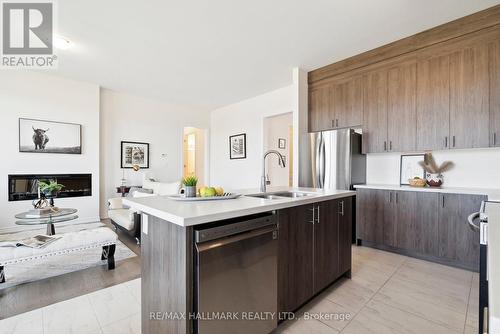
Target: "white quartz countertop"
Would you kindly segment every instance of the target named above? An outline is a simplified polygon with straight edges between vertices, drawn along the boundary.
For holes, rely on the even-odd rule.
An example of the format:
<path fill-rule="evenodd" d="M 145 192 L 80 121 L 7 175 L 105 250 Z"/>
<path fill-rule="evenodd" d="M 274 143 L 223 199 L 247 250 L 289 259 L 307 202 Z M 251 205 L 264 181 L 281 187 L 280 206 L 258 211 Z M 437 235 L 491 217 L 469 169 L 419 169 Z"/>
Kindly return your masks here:
<path fill-rule="evenodd" d="M 131 208 L 181 226 L 190 226 L 253 214 L 307 204 L 355 195 L 355 191 L 339 190 L 326 190 L 307 188 L 298 188 L 277 187 L 273 188 L 269 188 L 267 192 L 271 193 L 279 191 L 296 191 L 313 193 L 315 195 L 299 198 L 265 199 L 243 196 L 236 199 L 188 202 L 169 199 L 168 196 L 156 196 L 137 198 L 124 198 L 123 203 Z M 237 192 L 243 194 L 254 194 L 261 192 L 255 189 L 251 189 Z"/>
<path fill-rule="evenodd" d="M 421 188 L 415 187 L 395 185 L 381 184 L 367 184 L 365 185 L 355 185 L 354 187 L 358 189 L 376 189 L 383 190 L 406 191 L 413 191 L 443 193 L 459 194 L 480 195 L 484 195 L 488 196 L 488 200 L 493 201 L 500 201 L 500 189 L 474 188 L 445 187 L 436 188 L 426 187 Z"/>

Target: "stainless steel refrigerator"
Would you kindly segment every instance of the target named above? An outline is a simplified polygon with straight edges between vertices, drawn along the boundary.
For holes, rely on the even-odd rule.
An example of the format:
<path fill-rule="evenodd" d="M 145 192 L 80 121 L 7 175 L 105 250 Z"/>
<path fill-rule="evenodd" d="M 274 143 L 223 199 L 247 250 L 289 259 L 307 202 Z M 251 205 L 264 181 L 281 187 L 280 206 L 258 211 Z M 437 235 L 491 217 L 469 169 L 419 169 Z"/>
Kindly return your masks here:
<path fill-rule="evenodd" d="M 361 130 L 349 129 L 340 129 L 309 134 L 309 143 L 303 146 L 308 152 L 302 152 L 299 166 L 302 170 L 300 174 L 299 186 L 327 189 L 337 189 L 348 190 L 353 189 L 353 185 L 366 183 L 366 157 L 362 152 L 362 139 Z"/>

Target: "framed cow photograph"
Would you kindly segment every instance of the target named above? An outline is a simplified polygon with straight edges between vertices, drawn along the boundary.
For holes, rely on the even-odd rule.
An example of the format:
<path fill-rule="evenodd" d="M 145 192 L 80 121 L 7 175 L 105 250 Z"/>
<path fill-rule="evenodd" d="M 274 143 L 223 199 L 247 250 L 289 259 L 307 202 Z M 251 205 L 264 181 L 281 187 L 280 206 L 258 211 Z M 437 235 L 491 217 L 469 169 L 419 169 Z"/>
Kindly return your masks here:
<path fill-rule="evenodd" d="M 19 118 L 19 152 L 38 153 L 80 154 L 82 153 L 81 136 L 83 127 L 79 124 L 24 118 Z"/>

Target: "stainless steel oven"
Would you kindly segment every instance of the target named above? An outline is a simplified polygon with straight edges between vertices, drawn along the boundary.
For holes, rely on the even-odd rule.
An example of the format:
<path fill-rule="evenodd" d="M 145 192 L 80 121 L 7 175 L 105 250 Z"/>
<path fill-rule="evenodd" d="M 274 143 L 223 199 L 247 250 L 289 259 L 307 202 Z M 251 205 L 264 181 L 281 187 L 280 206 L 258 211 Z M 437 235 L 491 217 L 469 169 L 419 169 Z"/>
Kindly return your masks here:
<path fill-rule="evenodd" d="M 479 212 L 474 213 L 469 216 L 468 221 L 469 225 L 472 229 L 480 234 L 480 262 L 479 285 L 479 334 L 488 333 L 489 322 L 488 309 L 489 305 L 488 272 L 488 266 L 487 262 L 488 256 L 488 219 L 485 208 L 486 208 L 486 202 L 482 202 Z"/>

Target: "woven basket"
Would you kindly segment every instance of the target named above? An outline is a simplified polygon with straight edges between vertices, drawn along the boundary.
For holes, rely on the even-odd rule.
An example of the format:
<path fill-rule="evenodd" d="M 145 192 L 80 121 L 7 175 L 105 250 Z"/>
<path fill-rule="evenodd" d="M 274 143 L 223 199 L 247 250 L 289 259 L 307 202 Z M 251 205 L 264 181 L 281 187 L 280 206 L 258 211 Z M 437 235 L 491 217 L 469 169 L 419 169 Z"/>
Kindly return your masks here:
<path fill-rule="evenodd" d="M 410 186 L 415 187 L 425 187 L 426 185 L 426 180 L 424 179 L 418 178 L 420 179 L 409 179 L 409 182 Z"/>

